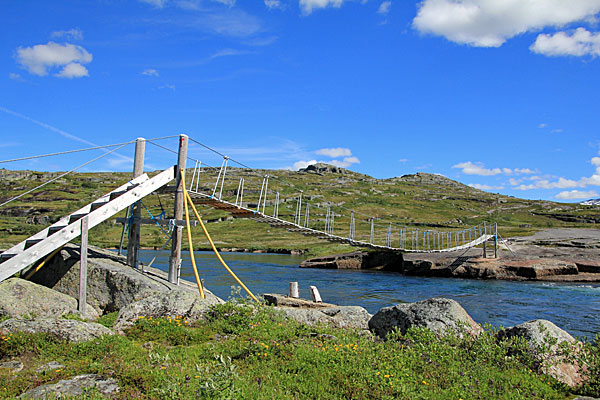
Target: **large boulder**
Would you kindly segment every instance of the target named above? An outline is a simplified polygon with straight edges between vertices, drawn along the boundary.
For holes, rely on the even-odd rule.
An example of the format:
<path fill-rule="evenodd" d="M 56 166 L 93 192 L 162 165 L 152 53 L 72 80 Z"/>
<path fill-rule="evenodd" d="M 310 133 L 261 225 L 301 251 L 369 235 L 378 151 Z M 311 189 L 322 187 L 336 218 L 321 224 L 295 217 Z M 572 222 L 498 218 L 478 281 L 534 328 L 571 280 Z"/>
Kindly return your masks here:
<path fill-rule="evenodd" d="M 338 254 L 321 257 L 317 257 L 305 260 L 300 264 L 300 268 L 344 269 L 368 269 L 392 271 L 400 272 L 403 268 L 403 256 L 401 252 L 383 251 L 357 251 L 348 253 Z"/>
<path fill-rule="evenodd" d="M 197 291 L 197 289 L 183 281 L 180 286 L 170 284 L 164 277 L 163 272 L 153 269 L 146 273 L 128 266 L 125 257 L 117 255 L 118 254 L 89 245 L 88 254 L 88 275 L 87 290 L 88 302 L 94 307 L 103 313 L 117 311 L 130 304 L 147 297 L 177 289 Z M 34 275 L 31 280 L 71 296 L 78 296 L 79 284 L 79 266 L 80 252 L 78 246 L 68 244 L 52 259 L 50 263 Z M 207 296 L 216 297 L 206 289 Z"/>
<path fill-rule="evenodd" d="M 62 340 L 74 342 L 83 342 L 98 338 L 105 335 L 113 335 L 114 332 L 102 325 L 95 323 L 88 323 L 76 320 L 46 318 L 28 319 L 9 319 L 0 323 L 0 332 L 3 334 L 8 334 L 16 332 L 39 333 L 44 333 L 52 335 Z"/>
<path fill-rule="evenodd" d="M 287 318 L 292 319 L 304 324 L 312 326 L 321 324 L 336 328 L 344 328 L 368 330 L 368 322 L 371 316 L 363 307 L 355 306 L 335 306 L 324 308 L 303 308 L 281 307 L 274 307 L 283 313 Z"/>
<path fill-rule="evenodd" d="M 371 319 L 368 324 L 370 329 L 379 337 L 384 338 L 395 329 L 399 329 L 403 335 L 410 327 L 424 327 L 432 330 L 435 334 L 440 335 L 448 333 L 455 333 L 460 335 L 463 331 L 473 336 L 477 336 L 483 330 L 455 300 L 443 298 L 432 298 L 426 300 L 414 303 L 400 304 L 390 307 L 385 307 L 379 310 Z"/>
<path fill-rule="evenodd" d="M 155 318 L 164 317 L 180 317 L 185 318 L 188 322 L 193 322 L 204 319 L 207 312 L 211 305 L 222 303 L 223 301 L 217 297 L 211 294 L 207 294 L 205 299 L 202 299 L 198 293 L 194 293 L 184 290 L 176 289 L 168 292 L 159 293 L 131 303 L 120 310 L 114 328 L 117 332 L 122 332 L 127 328 L 131 326 L 141 317 L 147 317 L 151 316 Z"/>
<path fill-rule="evenodd" d="M 277 294 L 264 294 L 265 301 L 284 314 L 286 318 L 295 320 L 304 324 L 313 326 L 319 324 L 327 325 L 331 327 L 340 328 L 351 328 L 363 330 L 368 330 L 368 322 L 371 316 L 364 308 L 357 306 L 342 306 L 326 303 L 318 303 L 307 300 L 294 298 Z"/>
<path fill-rule="evenodd" d="M 70 313 L 78 313 L 78 302 L 75 298 L 29 281 L 17 278 L 10 278 L 0 283 L 0 316 L 7 316 L 13 318 L 52 317 L 60 317 Z M 96 310 L 87 304 L 83 317 L 92 320 L 96 320 L 99 316 Z"/>
<path fill-rule="evenodd" d="M 19 398 L 26 399 L 37 399 L 56 398 L 80 396 L 89 390 L 94 389 L 102 395 L 109 396 L 116 394 L 119 390 L 118 382 L 114 379 L 110 378 L 105 378 L 95 374 L 84 374 L 66 380 L 62 380 L 53 384 L 45 384 L 29 390 L 20 395 Z"/>
<path fill-rule="evenodd" d="M 549 321 L 545 320 L 532 320 L 503 330 L 498 333 L 499 338 L 523 337 L 527 342 L 530 353 L 544 372 L 558 380 L 570 386 L 576 386 L 583 382 L 583 378 L 578 364 L 567 359 L 567 355 L 573 355 L 577 353 L 581 347 L 578 341 L 568 333 Z"/>

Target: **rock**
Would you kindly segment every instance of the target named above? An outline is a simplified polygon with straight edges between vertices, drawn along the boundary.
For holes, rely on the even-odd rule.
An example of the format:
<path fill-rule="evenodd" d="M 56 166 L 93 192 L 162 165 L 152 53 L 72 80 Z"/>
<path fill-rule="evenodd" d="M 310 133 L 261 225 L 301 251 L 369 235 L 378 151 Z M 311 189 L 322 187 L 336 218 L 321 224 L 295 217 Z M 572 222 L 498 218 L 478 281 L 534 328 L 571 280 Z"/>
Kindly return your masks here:
<path fill-rule="evenodd" d="M 264 294 L 263 297 L 268 305 L 283 307 L 311 308 L 321 308 L 336 307 L 336 304 L 324 303 L 319 303 L 303 299 L 297 298 L 276 294 Z"/>
<path fill-rule="evenodd" d="M 551 322 L 546 320 L 533 320 L 506 329 L 497 333 L 499 338 L 523 337 L 527 342 L 532 355 L 544 372 L 558 380 L 572 387 L 576 386 L 583 382 L 580 369 L 578 365 L 567 361 L 563 352 L 562 345 L 567 347 L 567 354 L 572 354 L 577 352 L 580 347 L 578 341 L 565 331 L 561 329 Z"/>
<path fill-rule="evenodd" d="M 424 327 L 432 330 L 435 334 L 440 335 L 448 333 L 460 333 L 464 329 L 469 334 L 473 336 L 477 335 L 482 332 L 482 329 L 455 300 L 443 298 L 432 298 L 426 300 L 414 303 L 400 304 L 390 307 L 385 307 L 379 310 L 371 319 L 368 324 L 370 329 L 381 338 L 385 338 L 387 334 L 398 328 L 403 335 L 410 327 Z"/>
<path fill-rule="evenodd" d="M 126 265 L 125 258 L 114 253 L 89 245 L 88 256 L 88 275 L 87 298 L 89 303 L 95 308 L 105 313 L 117 311 L 131 303 L 156 294 L 170 291 L 174 289 L 197 291 L 197 288 L 182 281 L 180 286 L 174 285 L 159 277 L 160 271 L 151 269 L 149 273 L 145 273 Z M 63 249 L 50 263 L 34 275 L 32 280 L 43 285 L 72 296 L 78 296 L 79 284 L 79 246 L 67 244 Z M 209 298 L 219 299 L 206 289 L 205 289 Z"/>
<path fill-rule="evenodd" d="M 326 303 L 318 303 L 307 300 L 294 298 L 277 294 L 264 294 L 263 296 L 268 304 L 274 306 L 275 309 L 281 311 L 287 318 L 292 319 L 304 324 L 313 326 L 319 324 L 324 324 L 331 327 L 342 328 L 368 329 L 368 322 L 371 316 L 364 308 L 357 306 L 342 306 Z"/>
<path fill-rule="evenodd" d="M 84 389 L 94 389 L 103 395 L 108 396 L 115 394 L 119 391 L 119 387 L 117 381 L 113 379 L 107 379 L 95 374 L 88 374 L 84 375 L 79 375 L 67 380 L 60 380 L 58 383 L 42 385 L 27 391 L 19 396 L 19 398 L 28 399 L 40 399 L 66 396 L 67 397 L 80 396 L 84 394 Z"/>
<path fill-rule="evenodd" d="M 347 169 L 328 164 L 324 163 L 318 163 L 309 165 L 305 168 L 299 169 L 299 172 L 304 172 L 311 173 L 309 172 L 320 174 L 326 173 L 347 174 L 349 173 Z"/>
<path fill-rule="evenodd" d="M 346 253 L 308 259 L 299 264 L 301 268 L 315 268 L 338 269 L 371 269 L 391 271 L 402 271 L 403 261 L 402 253 L 387 251 L 374 251 L 370 252 L 360 251 Z"/>
<path fill-rule="evenodd" d="M 78 313 L 78 302 L 75 298 L 29 281 L 17 278 L 10 278 L 0 284 L 0 316 L 8 316 L 12 318 L 51 317 L 59 317 L 71 313 Z M 87 305 L 83 318 L 95 320 L 100 316 L 91 306 Z"/>
<path fill-rule="evenodd" d="M 41 373 L 58 369 L 64 368 L 64 365 L 61 364 L 55 361 L 52 361 L 48 363 L 43 365 L 42 365 L 35 370 L 35 372 Z"/>
<path fill-rule="evenodd" d="M 194 322 L 205 318 L 205 314 L 211 305 L 224 302 L 214 295 L 203 299 L 196 293 L 192 293 L 181 289 L 177 289 L 164 293 L 160 293 L 132 303 L 121 309 L 117 317 L 114 328 L 117 332 L 122 332 L 127 328 L 131 326 L 142 316 L 147 317 L 151 316 L 156 318 L 161 317 L 175 317 L 179 316 L 185 318 L 190 322 Z"/>
<path fill-rule="evenodd" d="M 13 373 L 17 373 L 21 371 L 22 370 L 24 366 L 22 362 L 18 360 L 14 360 L 10 361 L 2 362 L 0 364 L 0 369 L 7 369 Z"/>
<path fill-rule="evenodd" d="M 368 328 L 368 322 L 371 316 L 363 307 L 355 306 L 333 306 L 335 307 L 319 308 L 320 309 L 308 308 L 274 307 L 281 312 L 288 318 L 310 326 L 321 324 L 336 328 L 348 328 L 364 330 Z"/>
<path fill-rule="evenodd" d="M 9 319 L 0 323 L 0 331 L 4 334 L 16 332 L 39 333 L 46 333 L 54 336 L 62 340 L 74 342 L 82 342 L 98 338 L 104 335 L 114 335 L 112 331 L 104 326 L 96 323 L 88 323 L 75 320 L 44 318 L 28 319 L 30 320 L 16 319 Z"/>

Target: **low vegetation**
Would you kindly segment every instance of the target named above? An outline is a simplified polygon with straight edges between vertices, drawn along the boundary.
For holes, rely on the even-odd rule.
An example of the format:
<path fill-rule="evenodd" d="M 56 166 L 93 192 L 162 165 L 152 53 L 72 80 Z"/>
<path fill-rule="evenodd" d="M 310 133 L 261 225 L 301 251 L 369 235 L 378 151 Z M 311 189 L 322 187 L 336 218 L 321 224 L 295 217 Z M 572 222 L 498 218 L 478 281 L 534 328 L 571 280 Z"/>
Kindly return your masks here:
<path fill-rule="evenodd" d="M 19 358 L 26 366 L 17 374 L 0 369 L 0 398 L 12 398 L 33 387 L 86 373 L 94 373 L 117 380 L 121 388 L 117 398 L 182 399 L 352 399 L 566 399 L 574 397 L 571 390 L 546 375 L 526 354 L 524 341 L 516 339 L 497 341 L 489 329 L 477 339 L 449 337 L 436 338 L 429 330 L 410 330 L 405 336 L 395 332 L 388 341 L 382 341 L 362 332 L 308 326 L 285 320 L 270 307 L 231 302 L 213 307 L 208 314 L 208 321 L 192 325 L 181 317 L 156 319 L 142 317 L 122 336 L 111 336 L 81 344 L 61 342 L 47 335 L 18 333 L 0 339 L 0 360 Z M 584 394 L 599 396 L 600 350 L 590 344 L 584 344 L 589 374 L 596 377 L 578 391 Z M 55 360 L 65 367 L 47 372 L 36 372 L 36 367 Z M 110 326 L 115 315 L 107 315 L 100 322 Z M 83 398 L 96 398 L 97 394 L 89 392 Z"/>
<path fill-rule="evenodd" d="M 351 171 L 333 172 L 300 172 L 277 170 L 253 170 L 229 168 L 222 192 L 225 200 L 235 203 L 240 177 L 245 179 L 243 201 L 245 206 L 256 209 L 263 177 L 269 175 L 269 192 L 264 212 L 273 215 L 275 191 L 280 193 L 279 215 L 288 220 L 293 221 L 299 192 L 303 190 L 303 217 L 306 212 L 306 204 L 310 203 L 310 228 L 324 229 L 327 205 L 336 213 L 334 231 L 338 236 L 348 236 L 351 209 L 356 211 L 356 238 L 367 241 L 371 231 L 367 215 L 376 218 L 375 243 L 384 244 L 389 223 L 394 221 L 393 234 L 397 241 L 400 227 L 451 231 L 470 227 L 485 222 L 499 224 L 500 233 L 505 237 L 517 234 L 529 234 L 538 229 L 550 227 L 595 227 L 600 220 L 600 207 L 527 200 L 481 191 L 440 176 L 422 173 L 387 179 L 378 179 Z M 129 180 L 130 173 L 75 173 L 67 176 L 0 209 L 0 248 L 6 248 L 24 239 Z M 228 213 L 201 206 L 200 211 L 218 247 L 234 247 L 254 250 L 277 249 L 295 249 L 318 255 L 349 251 L 349 246 L 324 242 L 245 219 L 233 219 Z M 0 200 L 4 201 L 48 180 L 52 173 L 1 170 Z M 118 246 L 123 226 L 115 222 L 116 216 L 90 231 L 90 243 L 105 248 Z M 168 194 L 157 194 L 144 198 L 143 218 L 160 217 L 164 210 L 166 217 L 172 216 L 172 196 Z M 159 248 L 167 241 L 164 232 L 156 226 L 147 225 L 142 228 L 142 246 Z M 197 190 L 211 194 L 219 171 L 213 168 L 204 168 Z M 194 228 L 195 248 L 201 249 L 209 246 L 200 229 Z M 187 175 L 189 188 L 192 174 L 190 169 Z M 126 216 L 124 211 L 116 217 Z"/>

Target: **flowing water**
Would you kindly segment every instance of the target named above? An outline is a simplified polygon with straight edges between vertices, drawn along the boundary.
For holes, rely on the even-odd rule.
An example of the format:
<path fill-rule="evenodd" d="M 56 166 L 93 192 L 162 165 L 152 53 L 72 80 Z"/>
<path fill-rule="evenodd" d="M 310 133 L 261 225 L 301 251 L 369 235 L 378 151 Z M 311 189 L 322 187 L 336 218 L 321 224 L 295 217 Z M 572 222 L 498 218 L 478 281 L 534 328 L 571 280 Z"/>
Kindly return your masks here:
<path fill-rule="evenodd" d="M 346 270 L 302 269 L 298 267 L 303 258 L 299 256 L 245 253 L 222 253 L 223 258 L 249 289 L 256 295 L 264 293 L 274 293 L 287 294 L 290 281 L 298 281 L 302 298 L 310 298 L 309 285 L 317 286 L 324 301 L 341 305 L 356 305 L 364 307 L 373 314 L 383 307 L 405 302 L 414 302 L 433 297 L 445 297 L 457 300 L 478 323 L 490 323 L 495 326 L 510 326 L 534 319 L 547 319 L 576 336 L 593 339 L 595 334 L 600 334 L 600 284 L 572 284 L 529 282 L 491 281 L 444 278 L 414 277 L 389 272 Z M 212 252 L 195 252 L 199 275 L 204 278 L 206 287 L 220 298 L 227 299 L 231 294 L 231 289 L 236 283 L 220 264 Z M 167 271 L 169 252 L 141 250 L 140 261 L 146 265 L 157 255 L 153 267 Z M 183 252 L 181 279 L 195 281 L 188 252 Z"/>

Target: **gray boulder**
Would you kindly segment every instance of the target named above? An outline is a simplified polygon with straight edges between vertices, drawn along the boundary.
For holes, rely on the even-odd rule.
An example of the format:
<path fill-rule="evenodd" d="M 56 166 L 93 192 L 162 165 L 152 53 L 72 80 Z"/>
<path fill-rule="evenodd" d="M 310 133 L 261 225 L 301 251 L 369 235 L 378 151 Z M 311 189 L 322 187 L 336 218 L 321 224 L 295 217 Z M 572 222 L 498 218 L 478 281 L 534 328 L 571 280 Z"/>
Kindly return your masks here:
<path fill-rule="evenodd" d="M 530 352 L 533 357 L 545 373 L 570 386 L 576 386 L 583 382 L 583 378 L 578 364 L 567 359 L 567 355 L 575 355 L 581 347 L 579 342 L 568 333 L 549 321 L 545 320 L 532 320 L 501 331 L 497 334 L 499 338 L 523 337 L 527 342 Z"/>
<path fill-rule="evenodd" d="M 163 272 L 155 269 L 151 269 L 145 273 L 126 265 L 126 258 L 115 253 L 89 245 L 88 254 L 88 281 L 87 290 L 88 302 L 95 308 L 103 313 L 118 311 L 129 304 L 147 297 L 177 289 L 189 290 L 196 293 L 198 289 L 183 280 L 180 286 L 168 283 Z M 32 280 L 38 283 L 74 297 L 78 296 L 79 284 L 79 266 L 80 252 L 78 246 L 68 244 L 43 268 L 33 276 Z M 216 297 L 206 289 L 207 296 Z"/>
<path fill-rule="evenodd" d="M 0 316 L 7 316 L 13 318 L 52 317 L 59 317 L 71 313 L 78 313 L 78 302 L 75 298 L 29 281 L 17 278 L 10 278 L 0 283 Z M 98 312 L 88 305 L 84 314 L 83 318 L 95 320 L 99 317 Z"/>
<path fill-rule="evenodd" d="M 41 385 L 25 392 L 19 396 L 19 398 L 28 399 L 36 399 L 55 398 L 80 396 L 84 394 L 84 389 L 94 389 L 103 395 L 108 396 L 114 395 L 120 390 L 116 380 L 112 379 L 107 379 L 95 374 L 78 375 L 68 380 L 60 380 L 58 383 Z"/>
<path fill-rule="evenodd" d="M 171 291 L 157 294 L 150 296 L 138 301 L 131 303 L 120 310 L 114 328 L 117 332 L 122 332 L 127 328 L 133 325 L 138 318 L 142 316 L 147 317 L 151 316 L 155 318 L 160 317 L 175 317 L 180 316 L 192 322 L 204 319 L 206 313 L 211 305 L 223 303 L 223 301 L 210 293 L 207 293 L 206 299 L 202 299 L 199 294 L 180 289 L 176 289 Z"/>
<path fill-rule="evenodd" d="M 459 303 L 451 299 L 441 298 L 432 298 L 426 300 L 414 303 L 400 304 L 390 307 L 385 307 L 379 310 L 371 319 L 368 324 L 370 330 L 380 337 L 384 338 L 397 327 L 403 335 L 410 327 L 424 327 L 430 329 L 437 335 L 452 333 L 462 334 L 463 330 L 474 337 L 483 331 L 481 327 L 473 320 Z"/>
<path fill-rule="evenodd" d="M 0 362 L 0 370 L 2 369 L 6 369 L 13 373 L 17 373 L 21 371 L 24 367 L 24 365 L 21 361 L 17 360 L 14 360 L 10 361 Z"/>
<path fill-rule="evenodd" d="M 0 323 L 0 333 L 7 334 L 15 332 L 40 333 L 46 333 L 54 336 L 60 339 L 73 342 L 80 342 L 87 341 L 98 338 L 104 335 L 113 335 L 114 332 L 102 325 L 95 323 L 90 323 L 74 320 L 44 318 L 26 320 L 20 319 L 9 319 Z"/>
<path fill-rule="evenodd" d="M 332 306 L 334 307 L 318 308 L 277 307 L 275 309 L 281 311 L 288 319 L 292 319 L 304 324 L 312 326 L 321 324 L 336 328 L 345 328 L 365 330 L 368 329 L 368 322 L 371 316 L 363 307 L 355 306 Z"/>
<path fill-rule="evenodd" d="M 283 313 L 286 318 L 295 320 L 301 323 L 312 326 L 322 324 L 338 328 L 351 328 L 364 330 L 368 329 L 368 322 L 371 316 L 364 308 L 357 306 L 339 306 L 334 304 L 324 303 L 319 303 L 307 300 L 276 294 L 264 294 L 263 296 L 267 304 L 274 306 L 275 309 Z"/>

